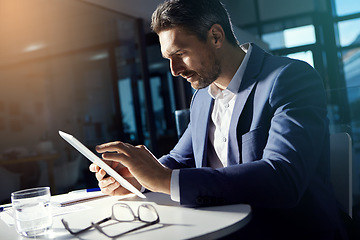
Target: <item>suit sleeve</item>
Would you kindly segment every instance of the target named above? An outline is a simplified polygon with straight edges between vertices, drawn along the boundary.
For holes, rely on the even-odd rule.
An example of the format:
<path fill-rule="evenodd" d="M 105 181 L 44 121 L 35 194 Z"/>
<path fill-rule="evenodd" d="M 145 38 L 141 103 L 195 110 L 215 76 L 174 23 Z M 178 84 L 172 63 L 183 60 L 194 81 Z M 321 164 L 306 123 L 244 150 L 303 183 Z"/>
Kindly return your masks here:
<path fill-rule="evenodd" d="M 195 165 L 193 153 L 192 148 L 191 127 L 191 123 L 189 123 L 189 124 L 179 141 L 174 148 L 169 154 L 162 156 L 159 160 L 162 164 L 171 169 L 190 168 L 196 167 L 195 166 Z"/>
<path fill-rule="evenodd" d="M 293 207 L 298 203 L 311 182 L 315 177 L 315 170 L 319 168 L 328 137 L 328 128 L 326 114 L 326 99 L 322 81 L 314 69 L 302 62 L 295 61 L 283 66 L 272 80 L 266 79 L 271 82 L 268 92 L 268 99 L 261 114 L 269 116 L 270 126 L 266 134 L 267 138 L 260 158 L 253 161 L 218 169 L 204 168 L 180 170 L 180 194 L 181 204 L 192 205 L 203 205 L 245 203 L 262 207 Z M 252 139 L 247 139 L 247 146 L 257 143 L 256 137 Z M 242 148 L 247 148 L 243 141 Z M 254 112 L 259 110 L 254 108 Z"/>

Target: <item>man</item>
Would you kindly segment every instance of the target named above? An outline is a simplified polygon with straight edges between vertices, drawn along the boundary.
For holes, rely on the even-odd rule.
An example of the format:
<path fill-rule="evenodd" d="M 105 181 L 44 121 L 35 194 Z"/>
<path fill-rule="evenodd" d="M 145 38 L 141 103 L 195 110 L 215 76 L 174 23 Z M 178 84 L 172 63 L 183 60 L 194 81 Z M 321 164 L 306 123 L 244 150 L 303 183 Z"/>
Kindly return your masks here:
<path fill-rule="evenodd" d="M 163 2 L 152 15 L 152 28 L 158 34 L 163 57 L 169 59 L 173 76 L 182 76 L 197 90 L 193 97 L 190 109 L 190 124 L 178 143 L 170 153 L 158 160 L 143 146 L 134 146 L 120 142 L 107 143 L 97 147 L 97 151 L 103 154 L 103 158 L 112 162 L 114 168 L 140 189 L 142 186 L 152 191 L 170 194 L 172 199 L 186 205 L 207 205 L 245 203 L 252 205 L 252 222 L 237 234 L 243 239 L 345 239 L 346 235 L 340 218 L 337 204 L 329 181 L 329 139 L 325 92 L 320 78 L 314 69 L 304 62 L 281 57 L 272 56 L 253 44 L 239 46 L 233 34 L 231 24 L 227 12 L 218 0 L 179 0 Z M 104 178 L 105 172 L 92 164 L 89 169 L 95 173 L 103 192 L 112 195 L 119 195 L 129 193 L 110 177 Z"/>

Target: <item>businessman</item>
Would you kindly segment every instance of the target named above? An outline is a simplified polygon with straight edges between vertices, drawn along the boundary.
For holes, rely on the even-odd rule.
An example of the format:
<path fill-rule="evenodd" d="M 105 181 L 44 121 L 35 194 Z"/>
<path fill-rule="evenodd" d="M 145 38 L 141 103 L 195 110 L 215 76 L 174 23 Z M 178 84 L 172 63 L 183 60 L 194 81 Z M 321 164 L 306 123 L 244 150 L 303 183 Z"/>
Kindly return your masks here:
<path fill-rule="evenodd" d="M 304 62 L 283 57 L 273 56 L 251 43 L 239 45 L 233 33 L 231 23 L 225 8 L 218 0 L 178 0 L 163 2 L 154 12 L 152 18 L 152 29 L 158 34 L 163 57 L 169 60 L 171 71 L 174 76 L 183 76 L 196 90 L 190 108 L 190 122 L 187 129 L 173 150 L 167 155 L 157 159 L 143 146 L 134 146 L 121 142 L 106 143 L 97 147 L 103 158 L 110 161 L 116 170 L 139 188 L 143 187 L 152 191 L 170 194 L 172 199 L 186 205 L 204 206 L 209 205 L 243 203 L 252 205 L 252 221 L 236 235 L 244 239 L 348 239 L 331 186 L 329 175 L 329 136 L 325 93 L 322 81 L 314 69 Z M 96 177 L 103 192 L 113 196 L 129 193 L 110 177 L 104 178 L 105 172 L 96 165 L 91 165 L 90 170 L 96 173 Z"/>

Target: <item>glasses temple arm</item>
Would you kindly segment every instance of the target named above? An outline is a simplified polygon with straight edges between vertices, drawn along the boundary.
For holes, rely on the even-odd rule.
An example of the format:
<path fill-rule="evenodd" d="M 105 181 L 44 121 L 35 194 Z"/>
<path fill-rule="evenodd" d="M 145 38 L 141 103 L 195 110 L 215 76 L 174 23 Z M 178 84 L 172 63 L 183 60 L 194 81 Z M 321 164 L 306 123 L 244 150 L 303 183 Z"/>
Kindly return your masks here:
<path fill-rule="evenodd" d="M 97 224 L 99 223 L 92 223 L 92 227 L 93 227 L 105 235 L 110 238 L 117 238 L 124 235 L 141 229 L 155 224 L 159 222 L 159 219 L 156 220 L 152 222 L 148 222 L 145 224 L 129 230 L 120 234 L 113 236 L 109 235 L 103 231 L 101 227 Z"/>
<path fill-rule="evenodd" d="M 67 222 L 63 219 L 61 220 L 67 231 L 68 230 L 72 235 L 76 235 L 84 232 L 89 230 L 93 227 L 93 223 L 89 226 L 76 232 L 71 230 Z M 109 217 L 105 218 L 95 223 L 96 224 L 100 224 L 110 220 L 111 218 L 112 217 Z"/>

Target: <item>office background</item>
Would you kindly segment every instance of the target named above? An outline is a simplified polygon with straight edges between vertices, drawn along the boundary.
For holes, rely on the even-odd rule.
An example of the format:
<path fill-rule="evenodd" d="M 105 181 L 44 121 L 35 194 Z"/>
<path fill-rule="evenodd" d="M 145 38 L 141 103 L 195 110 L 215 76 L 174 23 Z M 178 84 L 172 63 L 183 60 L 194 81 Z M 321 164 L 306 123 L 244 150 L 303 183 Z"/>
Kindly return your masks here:
<path fill-rule="evenodd" d="M 167 60 L 162 59 L 157 37 L 149 28 L 151 13 L 162 0 L 0 0 L 0 197 L 0 202 L 8 202 L 11 191 L 25 188 L 50 184 L 49 172 L 53 171 L 53 194 L 66 192 L 75 188 L 94 187 L 97 183 L 88 169 L 89 163 L 58 136 L 58 129 L 71 133 L 92 149 L 98 144 L 109 141 L 120 140 L 136 144 L 144 144 L 159 157 L 169 151 L 177 141 L 174 110 L 188 108 L 193 90 L 185 80 L 171 76 Z M 322 77 L 327 90 L 330 127 L 332 133 L 346 131 L 353 137 L 353 182 L 354 218 L 360 203 L 360 6 L 357 0 L 224 0 L 234 24 L 236 34 L 241 43 L 253 41 L 274 54 L 287 56 L 304 60 L 316 68 Z M 53 166 L 52 171 L 40 156 L 52 156 Z M 1 164 L 6 161 L 18 160 L 16 164 Z M 33 161 L 19 161 L 30 157 Z"/>

